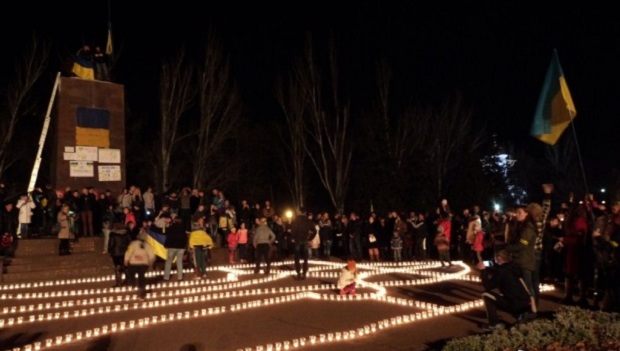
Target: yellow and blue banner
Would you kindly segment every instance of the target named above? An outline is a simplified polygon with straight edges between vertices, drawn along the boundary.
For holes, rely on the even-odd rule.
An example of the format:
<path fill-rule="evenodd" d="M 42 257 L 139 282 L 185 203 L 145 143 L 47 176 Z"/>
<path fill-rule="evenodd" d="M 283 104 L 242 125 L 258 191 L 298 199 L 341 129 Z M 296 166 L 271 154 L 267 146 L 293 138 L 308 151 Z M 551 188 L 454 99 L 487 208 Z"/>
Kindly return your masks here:
<path fill-rule="evenodd" d="M 556 143 L 564 131 L 576 116 L 576 110 L 562 70 L 556 50 L 554 49 L 552 59 L 549 67 L 547 71 L 544 83 L 537 106 L 531 130 L 531 135 L 548 144 L 553 145 Z"/>
<path fill-rule="evenodd" d="M 94 70 L 94 66 L 93 62 L 86 59 L 78 55 L 75 59 L 73 66 L 72 71 L 76 76 L 85 79 L 94 80 L 95 78 Z"/>
<path fill-rule="evenodd" d="M 76 145 L 83 146 L 95 146 L 105 148 L 110 148 L 110 112 L 106 110 L 82 107 L 78 107 L 76 112 L 77 116 L 76 131 Z"/>
<path fill-rule="evenodd" d="M 154 250 L 155 255 L 165 260 L 167 259 L 167 250 L 164 245 L 165 243 L 165 235 L 151 230 L 148 230 L 145 240 Z"/>

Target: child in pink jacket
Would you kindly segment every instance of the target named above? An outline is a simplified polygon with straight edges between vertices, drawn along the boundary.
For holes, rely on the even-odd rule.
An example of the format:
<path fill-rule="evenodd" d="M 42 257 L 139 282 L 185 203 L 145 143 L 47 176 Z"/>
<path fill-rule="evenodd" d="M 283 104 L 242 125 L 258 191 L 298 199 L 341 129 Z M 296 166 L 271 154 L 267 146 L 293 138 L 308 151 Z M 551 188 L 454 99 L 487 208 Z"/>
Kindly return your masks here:
<path fill-rule="evenodd" d="M 232 264 L 236 263 L 235 260 L 235 255 L 238 243 L 239 243 L 239 236 L 237 232 L 236 228 L 232 227 L 227 239 L 228 244 L 229 256 L 229 263 Z"/>

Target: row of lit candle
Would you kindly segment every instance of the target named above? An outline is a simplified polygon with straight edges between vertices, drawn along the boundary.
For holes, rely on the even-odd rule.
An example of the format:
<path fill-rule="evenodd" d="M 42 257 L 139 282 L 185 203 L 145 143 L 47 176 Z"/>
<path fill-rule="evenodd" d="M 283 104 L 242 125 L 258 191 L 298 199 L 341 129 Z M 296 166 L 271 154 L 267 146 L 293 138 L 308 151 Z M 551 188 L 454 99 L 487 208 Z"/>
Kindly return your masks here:
<path fill-rule="evenodd" d="M 287 300 L 286 296 L 278 301 L 278 298 L 272 298 L 261 301 L 255 301 L 243 304 L 232 305 L 230 309 L 236 311 L 248 308 L 259 307 L 259 306 L 291 301 L 293 297 L 289 296 Z M 430 315 L 439 315 L 451 312 L 462 310 L 462 306 L 451 306 L 446 310 L 433 306 L 433 311 L 428 314 L 424 311 L 418 316 L 421 318 L 426 318 Z M 54 339 L 47 339 L 44 346 L 55 346 L 74 339 L 72 334 L 68 334 L 64 337 L 57 337 Z M 226 308 L 224 305 L 223 307 L 209 308 L 201 315 L 212 314 L 217 314 L 225 312 Z M 352 300 L 352 296 L 336 296 L 332 294 L 328 295 L 321 295 L 321 298 L 325 297 L 331 300 Z M 84 335 L 87 337 L 98 336 L 100 332 L 96 328 L 93 330 L 87 330 Z M 354 299 L 373 298 L 377 298 L 378 294 L 360 294 Z M 24 350 L 34 349 L 39 350 L 42 344 L 39 342 L 32 345 L 25 345 Z M 186 318 L 190 318 L 190 313 L 186 311 L 184 314 L 177 313 L 177 319 Z M 296 346 L 294 339 L 292 345 L 297 348 L 300 344 L 305 345 L 302 339 L 298 339 Z M 390 299 L 384 300 L 390 302 L 397 302 L 401 304 L 404 299 Z M 139 326 L 149 325 L 148 319 L 139 321 Z M 83 334 L 79 332 L 75 334 L 75 339 L 81 339 Z M 465 304 L 470 308 L 477 305 L 476 303 L 469 302 Z M 301 298 L 305 296 L 310 296 L 310 294 L 297 294 L 296 297 Z M 202 314 L 195 311 L 192 315 L 197 316 Z M 130 329 L 134 327 L 132 321 L 129 322 Z M 261 289 L 257 289 L 255 293 L 262 293 Z M 174 320 L 174 314 L 167 319 Z M 166 321 L 165 314 L 160 320 Z M 270 349 L 268 344 L 264 349 L 266 350 Z M 104 325 L 100 330 L 107 330 Z M 277 342 L 272 348 L 277 349 Z M 93 313 L 93 309 L 85 313 Z M 262 346 L 258 346 L 256 350 L 260 350 Z M 282 342 L 282 348 L 287 342 Z M 125 304 L 124 309 L 129 308 Z M 425 306 L 422 304 L 415 307 Z M 481 299 L 478 304 L 482 304 Z M 345 334 L 342 333 L 343 339 Z M 430 303 L 427 307 L 431 307 Z M 124 331 L 124 328 L 119 329 Z M 155 322 L 157 317 L 155 316 Z"/>
<path fill-rule="evenodd" d="M 392 281 L 378 284 L 381 285 L 395 286 L 404 285 L 410 285 L 415 283 L 410 280 L 406 281 Z M 297 287 L 278 288 L 280 292 L 288 292 L 306 290 L 306 287 L 297 286 Z M 80 303 L 85 305 L 89 304 L 100 303 L 101 299 L 97 298 L 98 299 L 90 299 L 90 302 L 84 302 Z M 261 294 L 260 290 L 255 289 L 251 292 L 246 290 L 245 295 L 252 295 Z M 234 286 L 230 286 L 230 284 L 226 284 L 227 286 L 218 288 L 213 290 L 229 289 L 240 286 L 236 283 Z M 205 289 L 200 290 L 191 290 L 190 293 L 198 293 L 205 292 Z M 181 293 L 177 290 L 173 293 L 169 293 L 168 296 L 174 295 L 177 296 Z M 436 280 L 427 280 L 422 280 L 422 283 L 429 283 L 436 282 Z M 130 291 L 130 288 L 123 286 L 121 292 Z M 235 293 L 226 292 L 226 297 L 235 296 Z M 133 299 L 134 297 L 125 296 L 125 300 Z M 121 296 L 117 296 L 116 301 L 122 300 Z M 243 291 L 239 292 L 239 297 L 244 295 Z M 2 313 L 8 313 L 7 308 L 5 308 Z M 24 306 L 20 307 L 21 311 L 26 310 Z M 310 287 L 307 289 L 317 289 L 317 287 Z M 178 282 L 187 285 L 189 282 Z M 157 293 L 153 293 L 153 297 L 157 297 Z M 15 313 L 15 307 L 10 311 Z M 272 293 L 275 292 L 275 288 L 272 288 Z M 163 292 L 161 296 L 167 296 Z M 50 297 L 45 295 L 44 295 L 40 297 Z M 210 287 L 206 291 L 212 290 Z M 28 309 L 32 311 L 32 306 Z M 101 293 L 101 291 L 96 291 L 97 293 Z M 333 287 L 325 287 L 330 289 Z M 89 291 L 93 292 L 93 288 Z M 103 302 L 107 302 L 104 298 Z M 59 307 L 57 303 L 55 307 Z M 78 291 L 79 295 L 82 292 Z M 221 294 L 220 297 L 224 297 Z"/>
<path fill-rule="evenodd" d="M 159 300 L 151 301 L 147 303 L 135 304 L 134 309 L 141 307 L 145 308 L 162 307 L 184 303 L 202 302 L 217 298 L 226 298 L 235 297 L 235 293 L 226 292 L 215 295 L 217 296 L 207 295 L 186 298 L 181 302 L 177 299 L 168 300 L 168 302 Z M 67 311 L 61 313 L 54 313 L 40 314 L 37 316 L 31 315 L 26 318 L 22 317 L 14 318 L 9 318 L 7 322 L 9 326 L 15 324 L 21 324 L 25 322 L 48 321 L 63 318 L 69 318 L 72 314 Z M 79 317 L 90 316 L 96 314 L 110 313 L 129 310 L 128 305 L 121 306 L 118 305 L 114 306 L 109 306 L 87 309 L 73 311 L 72 317 Z M 289 287 L 282 289 L 286 292 L 293 291 L 306 291 L 312 289 L 326 289 L 326 286 L 315 285 L 317 286 L 301 286 Z M 265 293 L 269 293 L 269 290 L 254 289 L 245 293 L 246 296 L 253 296 Z M 177 295 L 182 295 L 187 293 L 183 288 L 181 292 L 177 291 Z M 326 295 L 328 299 L 335 300 L 333 295 Z M 3 327 L 5 323 L 4 320 L 0 320 L 0 327 Z M 188 289 L 190 293 L 194 293 L 195 289 Z M 282 301 L 290 301 L 290 298 L 285 298 L 287 299 Z M 99 299 L 97 300 L 91 299 L 91 301 L 102 301 Z M 130 297 L 135 300 L 136 295 Z M 366 296 L 361 297 L 359 296 L 356 298 L 366 298 Z M 243 296 L 243 291 L 238 295 Z M 344 299 L 339 296 L 338 300 Z M 352 299 L 349 295 L 348 299 Z M 275 301 L 279 302 L 279 298 Z M 157 299 L 157 296 L 152 297 Z"/>
<path fill-rule="evenodd" d="M 67 279 L 39 282 L 4 284 L 0 285 L 0 291 L 5 290 L 32 289 L 51 287 L 65 285 L 88 284 L 112 281 L 115 279 L 114 275 L 106 275 L 108 276 Z M 359 268 L 375 269 L 401 267 L 432 267 L 437 265 L 436 261 L 429 261 L 425 262 L 376 262 L 358 263 Z M 243 264 L 239 265 L 227 265 L 207 267 L 207 272 L 233 270 L 240 268 L 254 269 L 254 264 Z M 313 260 L 309 260 L 310 264 L 321 266 L 329 266 L 337 268 L 341 268 L 344 264 L 340 262 L 332 262 Z M 271 267 L 287 266 L 293 264 L 292 260 L 273 262 Z M 153 271 L 146 274 L 147 277 L 153 277 L 162 275 L 163 271 Z M 184 269 L 184 273 L 191 273 L 194 269 Z"/>

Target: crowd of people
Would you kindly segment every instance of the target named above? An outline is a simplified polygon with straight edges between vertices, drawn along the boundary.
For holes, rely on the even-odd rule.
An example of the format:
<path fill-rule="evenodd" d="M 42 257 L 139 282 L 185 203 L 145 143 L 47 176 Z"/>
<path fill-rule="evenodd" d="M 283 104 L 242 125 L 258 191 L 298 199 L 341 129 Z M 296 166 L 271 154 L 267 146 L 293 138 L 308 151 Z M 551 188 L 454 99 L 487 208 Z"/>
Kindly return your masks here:
<path fill-rule="evenodd" d="M 508 208 L 504 212 L 486 210 L 476 205 L 458 212 L 453 211 L 445 198 L 434 211 L 390 211 L 385 214 L 352 212 L 348 213 L 311 212 L 301 207 L 296 216 L 282 217 L 269 201 L 251 203 L 246 198 L 234 205 L 220 188 L 207 192 L 189 187 L 159 195 L 149 187 L 143 192 L 135 185 L 116 194 L 106 191 L 99 192 L 91 187 L 59 191 L 48 185 L 29 194 L 23 194 L 15 201 L 5 201 L 0 219 L 2 254 L 9 255 L 16 240 L 54 235 L 60 239 L 58 254 L 71 254 L 71 241 L 84 237 L 99 235 L 104 237 L 104 252 L 112 255 L 119 277 L 128 263 L 125 255 L 130 244 L 137 240 L 137 247 L 145 246 L 145 236 L 153 234 L 165 235 L 167 255 L 164 268 L 164 280 L 170 279 L 172 264 L 176 264 L 178 279 L 183 279 L 183 264 L 195 267 L 197 278 L 205 277 L 211 247 L 225 247 L 229 254 L 229 263 L 254 263 L 258 274 L 264 261 L 263 272 L 269 273 L 271 261 L 294 257 L 297 279 L 305 279 L 308 269 L 308 258 L 329 260 L 335 257 L 350 262 L 404 261 L 438 259 L 445 269 L 450 269 L 453 260 L 460 260 L 480 269 L 488 280 L 493 277 L 492 271 L 501 264 L 484 267 L 483 261 L 497 261 L 498 252 L 504 261 L 519 268 L 518 275 L 534 302 L 529 304 L 531 310 L 537 310 L 540 281 L 564 282 L 565 296 L 564 303 L 615 311 L 619 310 L 620 254 L 617 248 L 620 241 L 620 203 L 605 204 L 597 202 L 590 194 L 578 202 L 573 196 L 552 210 L 553 185 L 544 183 L 542 201 Z M 119 240 L 118 233 L 125 233 L 126 239 Z"/>

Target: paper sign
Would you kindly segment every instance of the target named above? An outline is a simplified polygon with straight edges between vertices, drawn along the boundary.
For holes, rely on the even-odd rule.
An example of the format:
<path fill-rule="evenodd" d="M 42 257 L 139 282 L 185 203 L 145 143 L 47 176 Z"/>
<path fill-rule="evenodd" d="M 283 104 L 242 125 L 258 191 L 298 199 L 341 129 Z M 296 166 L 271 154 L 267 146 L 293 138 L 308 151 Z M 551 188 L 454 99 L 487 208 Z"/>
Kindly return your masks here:
<path fill-rule="evenodd" d="M 98 168 L 98 173 L 99 181 L 103 182 L 106 181 L 121 181 L 121 171 L 120 166 L 116 165 L 99 165 Z"/>
<path fill-rule="evenodd" d="M 70 161 L 70 177 L 94 177 L 94 169 L 93 162 L 85 161 Z"/>

